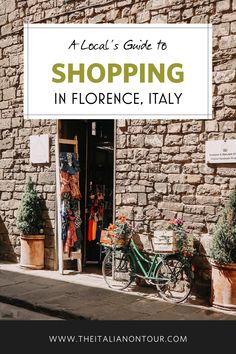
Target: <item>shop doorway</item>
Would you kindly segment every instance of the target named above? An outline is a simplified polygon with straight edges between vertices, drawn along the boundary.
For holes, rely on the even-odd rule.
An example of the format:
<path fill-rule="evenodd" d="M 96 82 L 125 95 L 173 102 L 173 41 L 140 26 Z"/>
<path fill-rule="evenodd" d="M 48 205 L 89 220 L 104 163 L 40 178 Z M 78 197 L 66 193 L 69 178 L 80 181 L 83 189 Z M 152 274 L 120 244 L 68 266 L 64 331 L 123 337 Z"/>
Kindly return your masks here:
<path fill-rule="evenodd" d="M 59 124 L 59 138 L 68 139 L 73 139 L 76 137 L 78 141 L 78 152 L 80 167 L 80 189 L 82 196 L 80 203 L 80 210 L 82 222 L 81 229 L 83 235 L 83 239 L 81 247 L 83 268 L 92 264 L 100 266 L 103 256 L 99 242 L 101 230 L 108 227 L 109 223 L 113 222 L 114 209 L 113 205 L 114 191 L 114 120 L 104 119 L 106 120 L 84 120 L 61 120 Z M 68 145 L 64 145 L 60 147 L 60 152 L 72 152 L 72 147 Z"/>

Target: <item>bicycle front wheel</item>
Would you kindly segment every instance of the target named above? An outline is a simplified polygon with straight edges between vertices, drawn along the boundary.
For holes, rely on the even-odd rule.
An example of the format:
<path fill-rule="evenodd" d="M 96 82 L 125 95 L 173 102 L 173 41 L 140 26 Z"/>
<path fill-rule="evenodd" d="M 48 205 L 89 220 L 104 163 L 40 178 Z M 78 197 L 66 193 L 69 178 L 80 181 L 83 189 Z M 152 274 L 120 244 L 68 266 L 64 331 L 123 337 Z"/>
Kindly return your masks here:
<path fill-rule="evenodd" d="M 102 273 L 105 281 L 109 287 L 117 290 L 121 290 L 127 288 L 131 283 L 133 279 L 132 275 L 133 273 L 133 263 L 129 255 L 125 254 L 120 248 L 116 250 L 109 250 L 104 259 L 102 265 Z"/>
<path fill-rule="evenodd" d="M 189 295 L 191 291 L 192 287 L 192 277 L 191 270 L 184 264 L 179 259 L 174 257 L 171 257 L 163 260 L 157 269 L 156 274 L 156 286 L 162 298 L 170 302 L 178 303 L 184 301 Z"/>

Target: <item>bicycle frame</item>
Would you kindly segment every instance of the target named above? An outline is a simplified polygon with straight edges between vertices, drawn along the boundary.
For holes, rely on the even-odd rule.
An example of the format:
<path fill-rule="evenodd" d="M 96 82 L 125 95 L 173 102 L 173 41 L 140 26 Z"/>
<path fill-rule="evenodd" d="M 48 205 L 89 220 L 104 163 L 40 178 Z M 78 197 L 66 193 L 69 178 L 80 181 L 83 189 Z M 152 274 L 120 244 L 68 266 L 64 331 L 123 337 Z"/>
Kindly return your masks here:
<path fill-rule="evenodd" d="M 149 255 L 151 256 L 151 260 L 146 258 L 138 249 L 134 242 L 132 238 L 131 238 L 128 244 L 128 251 L 127 253 L 131 258 L 135 267 L 138 265 L 142 273 L 142 275 L 141 275 L 137 273 L 137 269 L 135 269 L 135 276 L 139 277 L 151 282 L 152 281 L 156 280 L 156 278 L 155 274 L 158 267 L 163 260 L 164 256 L 163 258 L 160 254 L 154 253 L 153 255 Z M 146 270 L 143 266 L 142 261 L 148 264 L 148 270 Z"/>

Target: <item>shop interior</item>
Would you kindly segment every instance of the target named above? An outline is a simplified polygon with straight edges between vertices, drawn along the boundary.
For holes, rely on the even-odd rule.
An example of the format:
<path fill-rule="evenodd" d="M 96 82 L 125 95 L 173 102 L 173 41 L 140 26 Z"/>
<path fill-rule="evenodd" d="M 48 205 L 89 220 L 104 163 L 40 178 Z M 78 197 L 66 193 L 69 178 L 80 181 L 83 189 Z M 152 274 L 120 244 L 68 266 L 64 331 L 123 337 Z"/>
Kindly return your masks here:
<path fill-rule="evenodd" d="M 101 230 L 107 228 L 113 221 L 113 186 L 114 182 L 113 178 L 114 170 L 114 120 L 105 119 L 95 120 L 72 120 L 59 120 L 59 138 L 71 140 L 75 138 L 78 142 L 76 146 L 77 151 L 77 160 L 80 198 L 77 197 L 79 213 L 81 220 L 79 224 L 79 236 L 80 240 L 79 245 L 82 255 L 83 270 L 85 271 L 94 266 L 100 269 L 104 253 L 99 243 Z M 60 154 L 74 153 L 73 146 L 64 144 L 60 146 Z M 67 263 L 67 267 L 72 268 L 76 263 L 72 261 Z"/>

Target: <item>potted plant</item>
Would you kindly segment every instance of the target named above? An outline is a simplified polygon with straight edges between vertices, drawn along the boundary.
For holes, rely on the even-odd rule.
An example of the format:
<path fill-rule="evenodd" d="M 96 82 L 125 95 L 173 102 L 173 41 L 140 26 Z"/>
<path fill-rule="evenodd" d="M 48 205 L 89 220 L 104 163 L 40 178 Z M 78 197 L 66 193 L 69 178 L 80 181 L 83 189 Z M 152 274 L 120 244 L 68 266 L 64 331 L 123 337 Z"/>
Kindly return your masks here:
<path fill-rule="evenodd" d="M 229 199 L 223 209 L 222 214 L 218 222 L 214 231 L 211 249 L 210 251 L 212 270 L 211 293 L 211 302 L 212 306 L 232 310 L 236 310 L 236 186 L 229 196 Z"/>
<path fill-rule="evenodd" d="M 18 210 L 17 219 L 17 227 L 21 233 L 21 251 L 20 266 L 35 269 L 44 269 L 44 243 L 45 235 L 43 235 L 42 223 L 41 206 L 40 199 L 37 194 L 34 183 L 30 177 L 27 182 L 23 196 Z"/>

